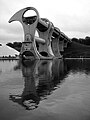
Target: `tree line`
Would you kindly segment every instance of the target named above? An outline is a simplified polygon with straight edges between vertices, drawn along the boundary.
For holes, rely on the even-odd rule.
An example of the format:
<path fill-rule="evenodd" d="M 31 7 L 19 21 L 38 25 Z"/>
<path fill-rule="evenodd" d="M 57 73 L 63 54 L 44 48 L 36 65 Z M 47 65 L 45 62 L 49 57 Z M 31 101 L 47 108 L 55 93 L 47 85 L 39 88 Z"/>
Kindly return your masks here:
<path fill-rule="evenodd" d="M 90 37 L 88 36 L 84 37 L 86 38 L 82 38 L 76 39 L 78 38 L 72 38 L 72 41 L 77 42 L 81 44 L 88 45 L 90 45 Z"/>

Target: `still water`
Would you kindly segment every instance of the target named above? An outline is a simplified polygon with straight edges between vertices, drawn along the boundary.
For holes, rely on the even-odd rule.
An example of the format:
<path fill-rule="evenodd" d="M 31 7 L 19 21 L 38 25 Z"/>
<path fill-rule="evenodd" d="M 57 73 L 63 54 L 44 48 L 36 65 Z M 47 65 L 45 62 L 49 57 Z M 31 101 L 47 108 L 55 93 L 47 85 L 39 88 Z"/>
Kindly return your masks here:
<path fill-rule="evenodd" d="M 39 61 L 31 61 L 33 62 L 25 61 L 17 61 L 19 60 L 13 61 L 0 61 L 0 120 L 90 120 L 90 60 L 88 59 L 82 59 L 72 60 L 68 59 L 64 60 L 60 59 L 62 60 L 44 61 L 45 60 Z"/>

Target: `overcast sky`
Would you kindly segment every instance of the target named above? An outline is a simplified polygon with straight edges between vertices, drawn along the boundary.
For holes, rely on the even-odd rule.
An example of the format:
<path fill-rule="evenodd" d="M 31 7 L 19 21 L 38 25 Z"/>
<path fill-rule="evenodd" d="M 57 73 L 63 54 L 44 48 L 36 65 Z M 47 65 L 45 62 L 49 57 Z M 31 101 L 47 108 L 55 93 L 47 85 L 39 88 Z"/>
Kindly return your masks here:
<path fill-rule="evenodd" d="M 11 16 L 19 10 L 26 7 L 34 7 L 38 10 L 40 17 L 48 18 L 49 20 L 53 22 L 54 26 L 58 27 L 61 31 L 65 33 L 67 36 L 71 38 L 74 37 L 80 38 L 81 37 L 85 38 L 85 36 L 90 36 L 90 0 L 0 0 L 0 43 L 2 43 L 4 44 L 8 42 L 19 41 L 23 41 L 23 31 L 22 26 L 19 22 L 15 22 L 9 23 L 8 22 Z"/>

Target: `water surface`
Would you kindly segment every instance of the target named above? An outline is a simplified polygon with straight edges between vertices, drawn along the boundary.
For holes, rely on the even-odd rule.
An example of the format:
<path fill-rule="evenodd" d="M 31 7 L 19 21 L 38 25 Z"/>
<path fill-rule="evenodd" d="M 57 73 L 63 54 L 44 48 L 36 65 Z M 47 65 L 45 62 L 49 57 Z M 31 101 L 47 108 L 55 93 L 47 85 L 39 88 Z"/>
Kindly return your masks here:
<path fill-rule="evenodd" d="M 90 118 L 90 60 L 82 59 L 78 60 L 80 59 L 75 60 L 71 59 L 73 60 L 62 60 L 44 61 L 46 60 L 38 61 L 8 61 L 0 61 L 0 120 L 89 120 Z"/>

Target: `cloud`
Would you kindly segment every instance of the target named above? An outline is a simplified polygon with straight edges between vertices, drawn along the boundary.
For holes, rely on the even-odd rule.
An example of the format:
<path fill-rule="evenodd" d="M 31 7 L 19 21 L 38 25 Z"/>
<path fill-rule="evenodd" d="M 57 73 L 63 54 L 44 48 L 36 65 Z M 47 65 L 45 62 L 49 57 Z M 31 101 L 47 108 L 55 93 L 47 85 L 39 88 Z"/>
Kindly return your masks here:
<path fill-rule="evenodd" d="M 36 8 L 39 12 L 40 13 L 40 17 L 44 17 L 49 19 L 55 26 L 56 27 L 60 28 L 61 31 L 66 33 L 69 33 L 69 37 L 70 36 L 74 35 L 74 33 L 78 36 L 84 36 L 88 34 L 90 30 L 90 19 L 89 15 L 90 13 L 90 9 L 89 4 L 90 6 L 90 0 L 55 0 L 49 0 L 44 1 L 40 0 L 7 0 L 9 1 L 4 0 L 0 0 L 0 35 L 0 41 L 3 42 L 13 41 L 14 40 L 19 41 L 23 41 L 23 30 L 22 25 L 18 22 L 14 22 L 10 24 L 8 22 L 11 16 L 19 10 L 28 6 L 32 6 Z"/>
<path fill-rule="evenodd" d="M 14 25 L 16 24 L 9 26 L 11 25 L 5 24 L 0 24 L 0 43 L 4 43 L 16 41 L 23 41 L 23 38 L 24 34 L 21 26 Z"/>
<path fill-rule="evenodd" d="M 19 42 L 23 41 L 23 36 L 19 36 L 15 35 L 17 36 L 13 35 L 3 34 L 1 35 L 0 36 L 0 43 L 1 43 L 5 44 L 9 42 L 12 42 L 19 41 L 17 42 L 21 41 Z"/>
<path fill-rule="evenodd" d="M 65 15 L 59 14 L 57 15 L 56 16 L 56 23 L 59 23 L 56 25 L 60 28 L 62 28 L 60 29 L 66 31 L 71 32 L 69 31 L 75 32 L 79 32 L 86 33 L 90 31 L 90 18 L 89 18 L 86 16 L 82 17 L 84 16 L 80 16 L 76 15 L 75 16 L 71 15 L 63 14 Z"/>

